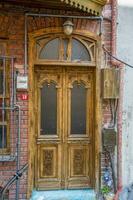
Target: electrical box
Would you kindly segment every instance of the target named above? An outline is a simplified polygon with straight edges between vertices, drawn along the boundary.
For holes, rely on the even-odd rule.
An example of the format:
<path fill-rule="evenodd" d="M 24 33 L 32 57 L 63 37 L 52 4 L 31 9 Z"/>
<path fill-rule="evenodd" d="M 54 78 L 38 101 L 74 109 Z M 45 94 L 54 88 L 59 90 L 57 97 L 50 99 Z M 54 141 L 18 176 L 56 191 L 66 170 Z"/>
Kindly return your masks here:
<path fill-rule="evenodd" d="M 120 80 L 120 70 L 116 68 L 104 68 L 106 69 L 102 69 L 102 75 L 101 79 L 102 83 L 102 97 L 105 99 L 117 99 L 119 98 L 119 94 Z"/>
<path fill-rule="evenodd" d="M 26 76 L 17 76 L 17 89 L 20 90 L 27 90 L 28 88 L 28 77 Z"/>
<path fill-rule="evenodd" d="M 116 134 L 117 134 L 114 128 L 105 128 L 107 129 L 103 129 L 102 134 L 102 138 L 103 146 L 106 147 L 115 147 L 116 143 Z"/>

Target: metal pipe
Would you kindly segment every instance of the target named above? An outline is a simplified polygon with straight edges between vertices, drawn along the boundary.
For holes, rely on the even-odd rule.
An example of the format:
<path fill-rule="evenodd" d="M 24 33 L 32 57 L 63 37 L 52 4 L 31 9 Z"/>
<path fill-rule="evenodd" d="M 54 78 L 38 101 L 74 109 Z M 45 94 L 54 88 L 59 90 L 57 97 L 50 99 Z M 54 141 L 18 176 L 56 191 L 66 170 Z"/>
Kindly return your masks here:
<path fill-rule="evenodd" d="M 120 93 L 119 97 L 118 112 L 118 134 L 117 139 L 118 143 L 117 152 L 118 152 L 117 157 L 117 172 L 118 176 L 117 174 L 118 178 L 117 185 L 118 190 L 122 188 L 123 187 L 122 178 L 122 124 L 123 120 L 122 116 L 123 108 L 123 97 L 124 83 L 123 85 L 124 77 L 124 69 L 122 65 L 120 68 Z"/>
<path fill-rule="evenodd" d="M 2 97 L 2 109 L 3 107 L 2 112 L 2 149 L 5 148 L 5 123 L 4 125 L 5 119 L 5 109 L 4 111 L 5 104 L 5 100 L 6 90 L 5 92 L 6 86 L 5 88 L 6 80 L 5 76 L 6 68 L 5 70 L 6 66 L 6 61 L 4 57 L 3 62 L 3 89 L 2 94 L 3 92 Z"/>
<path fill-rule="evenodd" d="M 27 170 L 28 166 L 28 164 L 25 165 L 16 173 L 15 174 L 6 184 L 4 187 L 4 189 L 3 187 L 1 191 L 0 192 L 0 200 L 4 200 L 4 195 L 7 189 L 9 189 L 9 187 L 11 187 L 14 182 L 20 178 L 21 178 L 21 177 L 26 170 Z"/>
<path fill-rule="evenodd" d="M 14 104 L 16 104 L 16 77 L 17 73 L 16 75 L 16 70 L 15 68 L 14 75 Z"/>
<path fill-rule="evenodd" d="M 65 18 L 70 18 L 85 19 L 100 20 L 101 20 L 102 16 L 82 16 L 68 15 L 60 15 L 50 14 L 36 13 L 27 13 L 24 15 L 29 16 L 36 16 L 40 17 L 38 16 L 42 17 L 41 16 L 46 17 L 50 17 Z"/>
<path fill-rule="evenodd" d="M 122 187 L 122 162 L 121 164 L 122 156 L 122 131 L 121 127 L 122 121 L 122 101 L 123 83 L 123 73 L 121 70 L 120 77 L 120 83 L 121 81 L 120 85 L 121 89 L 120 90 L 120 95 L 119 99 L 121 99 L 122 100 L 118 102 L 118 127 L 117 125 L 118 133 L 118 137 L 117 154 L 117 176 L 118 177 L 117 184 L 118 191 L 120 187 L 121 189 Z M 116 0 L 112 0 L 112 16 L 111 14 L 112 22 L 112 32 L 111 49 L 111 60 L 113 63 L 113 59 L 117 60 L 121 62 L 119 59 L 116 58 L 116 42 L 117 22 L 116 24 L 117 20 L 117 2 Z M 131 64 L 130 66 L 129 64 L 128 66 L 132 68 Z M 122 62 L 123 64 L 127 64 L 123 62 Z"/>
<path fill-rule="evenodd" d="M 20 168 L 20 138 L 21 140 L 20 136 L 20 132 L 21 118 L 21 109 L 19 105 L 15 105 L 15 107 L 18 111 L 18 130 L 17 145 L 17 158 L 16 156 L 17 160 L 16 159 L 17 164 L 16 171 L 18 172 Z M 19 181 L 20 183 L 19 178 L 16 182 L 16 200 L 20 199 L 19 198 Z"/>
<path fill-rule="evenodd" d="M 11 80 L 12 78 L 11 83 L 11 100 L 10 98 L 11 102 L 11 108 L 14 104 L 14 58 L 11 58 Z"/>
<path fill-rule="evenodd" d="M 0 59 L 4 59 L 3 58 L 7 59 L 16 58 L 16 56 L 10 56 L 0 55 Z"/>
<path fill-rule="evenodd" d="M 12 107 L 13 107 L 14 103 L 14 58 L 11 58 L 11 90 L 10 88 L 11 92 L 10 105 Z M 14 127 L 13 122 L 14 124 L 14 116 L 13 111 L 11 108 L 10 113 L 10 119 L 11 117 L 10 121 L 12 133 L 14 133 Z M 11 133 L 10 134 L 10 140 L 13 145 L 13 137 Z M 11 155 L 13 152 L 11 148 L 11 150 Z"/>
<path fill-rule="evenodd" d="M 81 16 L 65 15 L 57 15 L 51 14 L 35 13 L 25 13 L 25 42 L 24 40 L 25 45 L 25 49 L 24 62 L 24 74 L 28 73 L 27 72 L 27 68 L 28 64 L 27 62 L 28 50 L 27 42 L 28 42 L 27 38 L 28 30 L 28 26 L 27 22 L 28 16 L 43 17 L 49 17 L 64 18 L 74 18 L 81 19 L 96 20 L 100 20 L 100 36 L 102 32 L 101 33 L 102 29 L 102 25 L 101 24 L 103 20 L 103 17 L 101 16 L 97 17 L 99 16 Z"/>
<path fill-rule="evenodd" d="M 13 94 L 14 92 L 13 97 L 13 103 L 12 107 L 14 107 L 15 104 L 16 106 L 16 70 L 13 65 L 13 70 L 14 68 L 13 73 Z M 15 117 L 14 114 L 14 110 L 10 111 L 13 113 L 13 121 L 14 125 L 13 123 L 13 128 L 12 132 L 14 132 L 15 128 L 14 130 L 15 119 L 14 121 Z M 16 154 L 15 153 L 15 149 L 14 151 L 13 147 L 11 153 L 12 151 L 12 155 Z M 12 145 L 14 141 L 13 140 L 14 140 L 13 137 L 12 138 L 11 142 L 12 140 Z M 11 135 L 11 134 L 10 133 L 10 135 Z"/>
<path fill-rule="evenodd" d="M 0 106 L 0 110 L 14 110 L 16 108 L 14 107 L 3 107 L 5 108 L 1 107 Z"/>
<path fill-rule="evenodd" d="M 25 47 L 25 51 L 24 62 L 24 74 L 27 74 L 27 63 L 28 65 L 27 58 L 27 53 L 28 49 L 27 42 L 28 44 L 27 37 L 28 32 L 27 27 L 28 29 L 27 22 L 27 15 L 25 15 L 25 45 L 24 43 Z"/>
<path fill-rule="evenodd" d="M 111 24 L 112 28 L 112 37 L 111 44 L 112 42 L 111 47 L 111 51 L 112 55 L 116 55 L 116 36 L 117 32 L 116 34 L 117 28 L 117 23 L 116 25 L 117 19 L 117 1 L 116 0 L 112 0 L 112 16 L 111 14 L 112 22 L 112 26 Z"/>

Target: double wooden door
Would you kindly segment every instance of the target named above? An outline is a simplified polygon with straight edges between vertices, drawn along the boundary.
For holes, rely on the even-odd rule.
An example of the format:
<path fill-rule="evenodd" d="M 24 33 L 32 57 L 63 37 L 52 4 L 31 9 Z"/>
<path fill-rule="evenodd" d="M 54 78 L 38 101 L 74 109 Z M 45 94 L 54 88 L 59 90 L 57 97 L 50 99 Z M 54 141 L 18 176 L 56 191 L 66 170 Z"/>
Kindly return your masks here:
<path fill-rule="evenodd" d="M 93 186 L 94 180 L 94 156 L 95 152 L 94 143 L 94 133 L 93 129 L 94 123 L 94 97 L 93 93 L 94 87 L 94 72 L 86 67 L 43 67 L 45 66 L 39 68 L 35 73 L 35 99 L 36 109 L 35 113 L 36 129 L 36 147 L 37 145 L 35 168 L 35 185 L 38 190 L 78 188 L 88 188 Z"/>

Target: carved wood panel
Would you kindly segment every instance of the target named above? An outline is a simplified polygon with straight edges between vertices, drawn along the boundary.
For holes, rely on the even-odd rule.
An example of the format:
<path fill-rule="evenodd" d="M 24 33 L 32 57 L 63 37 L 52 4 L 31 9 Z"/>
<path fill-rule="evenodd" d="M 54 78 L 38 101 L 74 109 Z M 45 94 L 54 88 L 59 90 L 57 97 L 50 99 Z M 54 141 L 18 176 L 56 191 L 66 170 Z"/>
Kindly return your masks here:
<path fill-rule="evenodd" d="M 56 159 L 55 158 L 54 151 L 50 149 L 46 149 L 48 150 L 43 150 L 43 157 L 42 162 L 43 170 L 43 174 L 46 178 L 47 175 L 47 177 L 54 176 L 54 166 L 56 165 L 55 162 Z"/>
<path fill-rule="evenodd" d="M 60 170 L 61 162 L 61 153 L 60 144 L 54 144 L 56 143 L 51 144 L 47 142 L 48 143 L 42 144 L 42 141 L 41 144 L 38 144 L 38 162 L 37 169 L 38 173 L 37 184 L 38 189 L 42 190 L 49 189 L 59 188 L 61 187 L 60 183 L 61 177 L 61 168 Z"/>
<path fill-rule="evenodd" d="M 67 178 L 68 182 L 67 184 L 69 189 L 70 188 L 90 187 L 91 186 L 90 179 L 90 168 L 89 163 L 90 165 L 91 159 L 89 153 L 89 147 L 86 143 L 86 145 L 82 145 L 79 143 L 75 144 L 72 144 L 68 145 L 69 158 L 68 159 L 68 180 Z"/>
<path fill-rule="evenodd" d="M 71 164 L 73 167 L 73 175 L 75 176 L 84 175 L 85 162 L 85 158 L 84 151 L 83 149 L 75 149 L 73 153 L 72 163 Z"/>

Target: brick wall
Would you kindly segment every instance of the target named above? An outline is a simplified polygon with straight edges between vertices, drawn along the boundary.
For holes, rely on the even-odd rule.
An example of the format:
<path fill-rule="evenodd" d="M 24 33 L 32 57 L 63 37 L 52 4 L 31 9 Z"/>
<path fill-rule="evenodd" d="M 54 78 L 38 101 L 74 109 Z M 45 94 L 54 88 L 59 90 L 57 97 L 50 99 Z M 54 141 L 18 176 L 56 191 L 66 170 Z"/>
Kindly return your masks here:
<path fill-rule="evenodd" d="M 8 54 L 16 57 L 15 62 L 15 67 L 18 69 L 19 73 L 23 74 L 24 56 L 24 9 L 19 7 L 19 13 L 17 9 L 12 11 L 12 6 L 7 6 L 7 8 L 3 7 L 0 8 L 2 12 L 0 16 L 0 27 L 2 27 L 1 34 L 9 38 Z M 22 101 L 20 97 L 22 92 L 17 92 L 17 102 L 21 107 L 21 147 L 20 152 L 21 150 L 20 163 L 22 167 L 28 160 L 28 141 L 28 126 L 28 101 Z M 57 18 L 41 17 L 42 18 L 36 17 L 28 17 L 28 33 L 42 28 L 51 27 L 59 27 L 63 25 L 64 19 Z M 16 162 L 0 162 L 0 186 L 4 186 L 10 177 L 15 173 L 16 167 Z M 92 21 L 83 19 L 73 19 L 75 29 L 84 29 L 94 33 L 99 32 L 99 25 L 96 21 Z M 112 30 L 111 22 L 108 20 L 104 20 L 103 25 L 103 33 L 102 38 L 107 49 L 111 51 L 111 40 L 112 34 L 111 30 Z M 27 175 L 26 172 L 22 178 L 21 177 L 20 184 L 20 188 L 19 199 L 26 200 L 27 184 Z M 103 124 L 110 122 L 110 112 L 109 108 L 108 101 L 103 101 Z M 105 17 L 111 17 L 111 5 L 109 2 L 104 9 L 104 13 Z M 9 200 L 15 200 L 15 185 L 9 190 Z M 58 11 L 44 10 L 44 13 L 63 14 L 65 13 L 62 11 Z M 15 140 L 17 135 L 12 136 L 13 139 L 11 145 L 12 149 L 16 149 L 16 144 Z M 76 13 L 69 13 L 67 14 L 78 14 Z M 11 133 L 14 134 L 16 133 Z"/>

